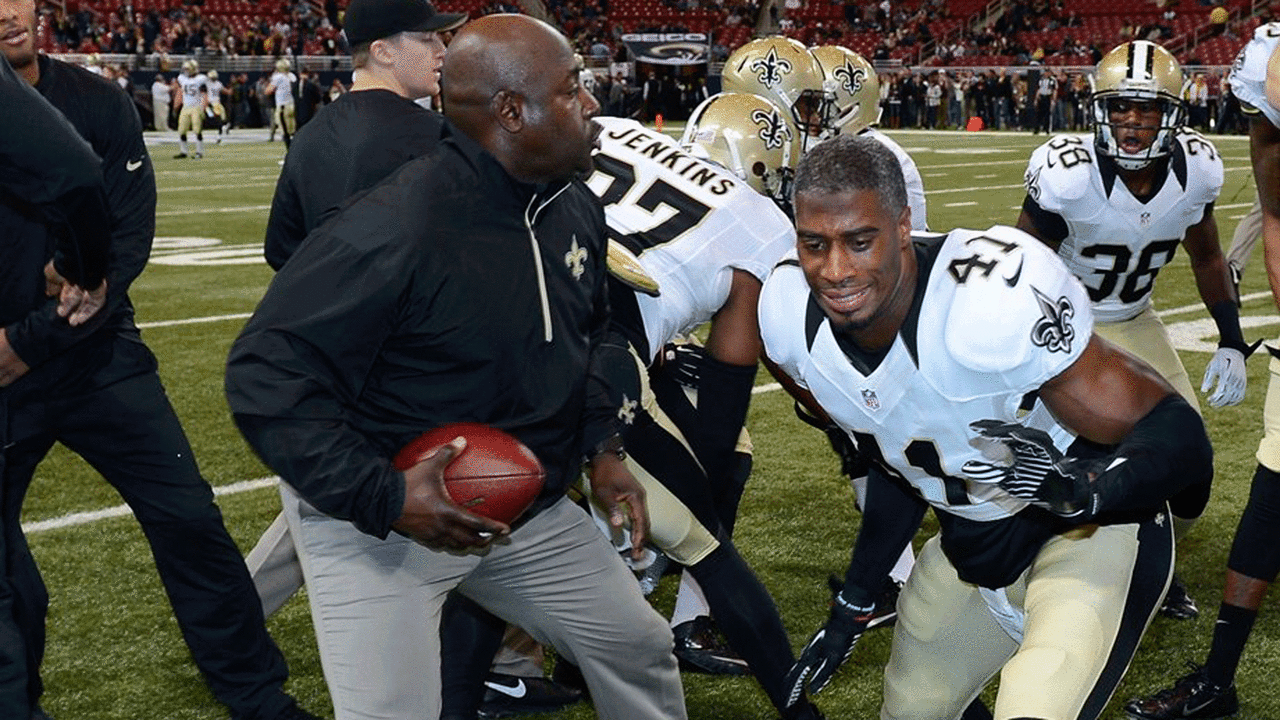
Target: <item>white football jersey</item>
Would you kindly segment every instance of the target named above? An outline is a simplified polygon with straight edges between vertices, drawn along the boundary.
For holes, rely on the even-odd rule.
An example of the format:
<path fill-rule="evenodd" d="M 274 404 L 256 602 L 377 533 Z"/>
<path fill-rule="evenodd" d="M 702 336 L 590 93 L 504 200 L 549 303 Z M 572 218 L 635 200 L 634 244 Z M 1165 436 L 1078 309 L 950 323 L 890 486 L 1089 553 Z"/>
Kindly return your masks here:
<path fill-rule="evenodd" d="M 675 140 L 629 119 L 599 116 L 601 146 L 594 156 L 595 171 L 586 184 L 603 200 L 609 233 L 638 256 L 639 262 L 660 287 L 660 296 L 636 295 L 650 351 L 656 355 L 664 345 L 710 319 L 728 298 L 734 268 L 746 271 L 763 281 L 777 260 L 794 247 L 794 229 L 788 217 L 774 203 L 728 171 L 685 153 Z"/>
<path fill-rule="evenodd" d="M 287 73 L 277 71 L 272 74 L 270 79 L 270 83 L 274 91 L 275 102 L 277 107 L 290 105 L 294 105 L 294 99 L 292 91 L 292 85 L 296 78 L 291 72 Z"/>
<path fill-rule="evenodd" d="M 1156 275 L 1174 256 L 1189 227 L 1203 220 L 1206 206 L 1216 201 L 1223 183 L 1223 164 L 1214 145 L 1195 131 L 1179 130 L 1169 158 L 1169 171 L 1160 189 L 1145 203 L 1136 199 L 1121 179 L 1101 168 L 1091 136 L 1056 135 L 1033 152 L 1025 176 L 1027 194 L 1043 209 L 1064 219 L 1068 233 L 1058 252 L 1071 270 L 1086 285 L 1099 322 L 1116 322 L 1131 319 L 1149 307 Z"/>
<path fill-rule="evenodd" d="M 1268 61 L 1280 41 L 1280 22 L 1272 22 L 1258 27 L 1255 31 L 1253 39 L 1242 48 L 1235 61 L 1229 76 L 1232 92 L 1241 102 L 1263 113 L 1273 125 L 1280 127 L 1280 108 L 1273 107 L 1266 99 L 1265 88 Z"/>
<path fill-rule="evenodd" d="M 912 230 L 917 231 L 928 231 L 927 210 L 924 186 L 922 177 L 914 161 L 906 151 L 897 143 L 879 130 L 872 128 L 867 128 L 858 134 L 875 139 L 892 151 L 902 167 L 907 194 L 908 202 L 912 217 Z"/>
<path fill-rule="evenodd" d="M 180 86 L 182 93 L 182 99 L 183 107 L 198 107 L 202 105 L 201 93 L 200 91 L 202 86 L 207 87 L 208 83 L 207 75 L 201 73 L 190 77 L 184 74 L 179 74 L 176 79 Z"/>
<path fill-rule="evenodd" d="M 861 455 L 910 483 L 930 504 L 949 513 L 982 523 L 1012 516 L 1027 505 L 995 484 L 963 478 L 962 467 L 967 460 L 992 460 L 990 445 L 981 441 L 969 423 L 987 419 L 1019 422 L 1048 432 L 1061 451 L 1075 439 L 1038 401 L 1026 409 L 1027 395 L 1077 361 L 1090 339 L 1093 322 L 1086 291 L 1045 245 L 1015 228 L 996 226 L 984 231 L 957 229 L 945 236 L 917 235 L 917 256 L 923 259 L 913 312 L 883 359 L 871 370 L 853 362 L 838 343 L 825 313 L 816 302 L 793 253 L 774 270 L 764 285 L 759 304 L 760 328 L 767 356 L 816 399 L 829 416 L 853 438 Z"/>
<path fill-rule="evenodd" d="M 207 81 L 207 90 L 210 104 L 222 104 L 222 98 L 221 93 L 225 86 L 221 81 Z"/>

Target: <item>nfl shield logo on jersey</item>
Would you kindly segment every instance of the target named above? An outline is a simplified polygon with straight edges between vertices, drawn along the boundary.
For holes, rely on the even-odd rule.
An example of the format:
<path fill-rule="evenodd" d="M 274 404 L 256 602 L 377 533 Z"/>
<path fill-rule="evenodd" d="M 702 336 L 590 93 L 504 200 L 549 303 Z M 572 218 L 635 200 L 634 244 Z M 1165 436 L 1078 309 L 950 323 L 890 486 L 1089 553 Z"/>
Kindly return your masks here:
<path fill-rule="evenodd" d="M 861 393 L 864 404 L 868 409 L 874 411 L 879 410 L 880 404 L 877 395 L 873 389 L 862 389 Z"/>

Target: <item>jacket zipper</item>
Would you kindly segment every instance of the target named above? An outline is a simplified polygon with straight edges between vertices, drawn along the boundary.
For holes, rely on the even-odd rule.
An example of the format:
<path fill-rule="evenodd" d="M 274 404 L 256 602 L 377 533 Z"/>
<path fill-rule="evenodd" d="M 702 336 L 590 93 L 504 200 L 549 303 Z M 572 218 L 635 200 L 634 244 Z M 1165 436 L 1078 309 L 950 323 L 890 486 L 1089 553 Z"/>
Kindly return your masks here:
<path fill-rule="evenodd" d="M 526 210 L 524 220 L 529 236 L 535 264 L 540 296 L 544 327 L 544 342 L 549 343 L 553 341 L 553 331 L 551 314 L 544 269 L 540 249 L 540 245 L 536 237 L 533 225 L 538 214 L 545 208 L 562 192 L 570 186 L 566 183 L 562 188 L 542 203 L 535 210 L 534 205 L 538 200 L 536 195 L 532 198 Z"/>

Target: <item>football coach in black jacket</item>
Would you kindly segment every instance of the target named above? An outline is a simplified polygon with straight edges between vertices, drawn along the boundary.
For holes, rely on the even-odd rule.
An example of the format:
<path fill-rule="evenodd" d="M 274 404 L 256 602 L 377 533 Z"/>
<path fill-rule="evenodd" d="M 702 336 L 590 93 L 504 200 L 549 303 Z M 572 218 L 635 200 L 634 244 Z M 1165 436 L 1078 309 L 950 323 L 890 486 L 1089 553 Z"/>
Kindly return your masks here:
<path fill-rule="evenodd" d="M 30 719 L 43 690 L 39 673 L 44 647 L 48 594 L 21 532 L 20 509 L 35 468 L 57 441 L 83 457 L 118 490 L 142 526 L 183 636 L 214 695 L 229 707 L 235 720 L 310 719 L 281 688 L 287 675 L 284 659 L 266 631 L 262 611 L 242 557 L 225 528 L 211 489 L 201 476 L 186 437 L 160 383 L 155 358 L 141 340 L 127 291 L 147 263 L 155 228 L 155 178 L 132 100 L 114 84 L 85 70 L 35 52 L 36 10 L 32 0 L 0 0 L 0 50 L 18 74 L 62 113 L 97 156 L 109 214 L 110 248 L 105 305 L 89 322 L 74 326 L 59 316 L 56 303 L 43 297 L 45 268 L 56 246 L 47 220 L 14 203 L 0 203 L 0 244 L 6 278 L 17 272 L 28 285 L 34 277 L 41 291 L 29 292 L 26 307 L 4 307 L 0 325 L 0 398 L 7 416 L 0 495 L 0 525 L 5 553 L 0 597 L 12 603 L 12 612 L 0 612 L 0 634 L 13 627 L 25 660 L 20 666 L 0 665 L 0 718 Z M 24 120 L 10 116 L 6 105 L 5 125 Z"/>
<path fill-rule="evenodd" d="M 683 696 L 667 625 L 644 600 L 633 577 L 585 512 L 563 496 L 585 460 L 589 463 L 593 495 L 618 525 L 628 513 L 641 543 L 648 529 L 643 491 L 622 463 L 612 406 L 591 366 L 608 320 L 605 229 L 602 207 L 577 176 L 590 171 L 598 104 L 579 83 L 572 48 L 555 29 L 526 15 L 492 15 L 463 26 L 449 47 L 444 67 L 447 126 L 437 150 L 405 166 L 313 232 L 281 270 L 232 350 L 227 369 L 228 398 L 237 423 L 253 447 L 283 479 L 282 498 L 303 566 L 324 669 L 337 718 L 437 718 L 440 710 L 439 614 L 447 592 L 455 588 L 505 620 L 522 626 L 581 667 L 602 719 L 685 718 Z M 546 488 L 530 513 L 514 528 L 471 514 L 446 498 L 441 470 L 460 448 L 455 443 L 402 474 L 389 459 L 418 433 L 454 421 L 482 422 L 509 431 L 532 449 L 547 469 Z"/>

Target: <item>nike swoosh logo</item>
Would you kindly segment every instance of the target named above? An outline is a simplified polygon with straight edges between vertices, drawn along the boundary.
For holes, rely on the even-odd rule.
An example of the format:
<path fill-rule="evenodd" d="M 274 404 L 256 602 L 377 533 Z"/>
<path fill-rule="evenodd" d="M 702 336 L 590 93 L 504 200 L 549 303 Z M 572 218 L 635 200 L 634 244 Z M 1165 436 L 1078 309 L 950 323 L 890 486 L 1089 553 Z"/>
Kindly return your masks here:
<path fill-rule="evenodd" d="M 1019 266 L 1012 277 L 1008 277 L 1002 278 L 1009 287 L 1015 287 L 1020 277 L 1022 271 L 1025 258 L 1020 258 Z"/>
<path fill-rule="evenodd" d="M 517 679 L 514 686 L 508 686 L 498 683 L 486 680 L 484 683 L 485 686 L 495 691 L 514 698 L 523 698 L 527 693 L 527 689 L 523 680 Z"/>
<path fill-rule="evenodd" d="M 132 172 L 138 170 L 142 165 L 142 160 L 138 160 L 134 161 L 126 161 L 125 167 L 128 172 Z"/>
<path fill-rule="evenodd" d="M 1209 705 L 1217 698 L 1212 696 L 1210 699 L 1194 707 L 1190 705 L 1184 706 L 1183 713 L 1183 717 L 1190 717 L 1195 715 L 1195 714 Z"/>

